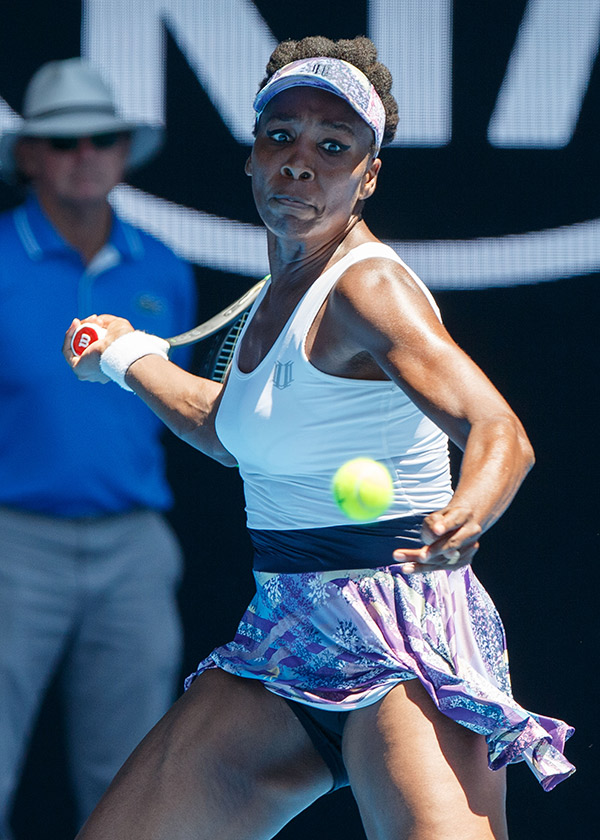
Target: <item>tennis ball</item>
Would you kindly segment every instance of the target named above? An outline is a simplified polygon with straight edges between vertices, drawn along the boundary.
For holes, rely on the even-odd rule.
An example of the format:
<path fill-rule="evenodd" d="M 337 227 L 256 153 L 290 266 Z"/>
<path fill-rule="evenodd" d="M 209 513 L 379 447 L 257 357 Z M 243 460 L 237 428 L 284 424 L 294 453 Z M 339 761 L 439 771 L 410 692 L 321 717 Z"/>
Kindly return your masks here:
<path fill-rule="evenodd" d="M 332 487 L 333 496 L 338 506 L 347 517 L 353 520 L 360 521 L 373 520 L 388 509 L 393 499 L 393 483 L 390 474 L 384 465 L 368 457 L 359 457 L 346 462 L 338 469 L 333 478 Z"/>

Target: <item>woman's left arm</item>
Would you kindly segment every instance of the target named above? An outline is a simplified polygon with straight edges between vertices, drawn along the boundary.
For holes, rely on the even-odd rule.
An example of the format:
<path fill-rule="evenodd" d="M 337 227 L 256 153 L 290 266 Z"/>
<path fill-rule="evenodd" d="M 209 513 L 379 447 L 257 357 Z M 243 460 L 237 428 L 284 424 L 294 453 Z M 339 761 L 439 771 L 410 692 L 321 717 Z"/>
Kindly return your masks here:
<path fill-rule="evenodd" d="M 453 340 L 440 322 L 423 292 L 401 266 L 386 262 L 387 269 L 370 269 L 353 280 L 350 269 L 339 282 L 335 292 L 334 309 L 345 322 L 349 332 L 369 354 L 384 373 L 399 385 L 422 411 L 432 419 L 463 452 L 460 474 L 453 498 L 446 508 L 434 512 L 426 518 L 423 529 L 424 548 L 397 552 L 396 559 L 407 564 L 406 571 L 453 568 L 470 563 L 478 547 L 478 537 L 492 526 L 508 507 L 534 461 L 533 450 L 521 423 L 506 401 L 481 370 Z"/>

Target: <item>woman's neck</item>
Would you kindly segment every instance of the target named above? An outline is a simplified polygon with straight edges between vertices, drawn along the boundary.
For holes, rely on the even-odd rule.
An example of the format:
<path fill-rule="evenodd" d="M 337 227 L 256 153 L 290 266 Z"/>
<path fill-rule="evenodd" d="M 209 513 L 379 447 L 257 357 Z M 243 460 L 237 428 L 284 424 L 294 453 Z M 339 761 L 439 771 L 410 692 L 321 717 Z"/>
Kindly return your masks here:
<path fill-rule="evenodd" d="M 280 284 L 307 286 L 326 269 L 334 264 L 357 245 L 375 239 L 361 218 L 350 219 L 348 226 L 336 236 L 321 242 L 312 240 L 296 239 L 288 239 L 268 233 L 268 249 L 272 285 Z"/>

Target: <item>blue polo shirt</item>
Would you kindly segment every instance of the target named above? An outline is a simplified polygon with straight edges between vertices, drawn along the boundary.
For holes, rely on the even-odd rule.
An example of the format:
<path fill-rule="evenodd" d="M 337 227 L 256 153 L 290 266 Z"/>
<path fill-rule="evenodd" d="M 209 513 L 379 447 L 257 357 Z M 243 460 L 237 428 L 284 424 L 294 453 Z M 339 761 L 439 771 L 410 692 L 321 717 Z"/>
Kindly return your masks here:
<path fill-rule="evenodd" d="M 79 255 L 57 233 L 32 195 L 23 205 L 0 216 L 0 505 L 62 517 L 98 516 L 140 508 L 167 509 L 173 501 L 165 476 L 164 454 L 161 439 L 164 426 L 136 396 L 111 383 L 104 385 L 77 381 L 61 354 L 64 334 L 74 316 L 108 313 L 126 317 L 136 328 L 167 337 L 191 328 L 196 318 L 195 282 L 192 269 L 154 238 L 114 216 L 109 243 L 87 268 Z M 190 352 L 175 355 L 173 360 L 185 366 Z"/>

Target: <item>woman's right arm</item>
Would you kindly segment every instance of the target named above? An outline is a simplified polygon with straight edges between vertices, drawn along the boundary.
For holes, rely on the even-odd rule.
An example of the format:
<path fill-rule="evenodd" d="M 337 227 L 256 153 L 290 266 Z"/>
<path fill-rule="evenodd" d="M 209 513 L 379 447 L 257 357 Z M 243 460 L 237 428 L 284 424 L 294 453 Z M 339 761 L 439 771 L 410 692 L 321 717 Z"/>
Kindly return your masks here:
<path fill-rule="evenodd" d="M 224 388 L 222 384 L 190 374 L 159 355 L 149 354 L 138 359 L 130 365 L 125 376 L 126 384 L 137 394 L 174 434 L 198 450 L 227 466 L 236 466 L 236 460 L 221 444 L 215 431 L 215 419 Z M 94 319 L 108 330 L 104 338 L 90 345 L 81 356 L 76 356 L 71 349 L 71 337 L 81 322 L 76 319 L 66 333 L 63 354 L 76 375 L 83 381 L 104 382 L 111 381 L 100 369 L 100 359 L 103 352 L 114 340 L 132 330 L 131 325 L 126 320 L 104 315 Z"/>
<path fill-rule="evenodd" d="M 126 382 L 165 424 L 170 430 L 187 443 L 226 466 L 236 466 L 237 461 L 222 445 L 215 431 L 215 419 L 222 396 L 224 385 L 189 373 L 156 355 L 146 355 L 132 364 L 126 373 Z"/>

